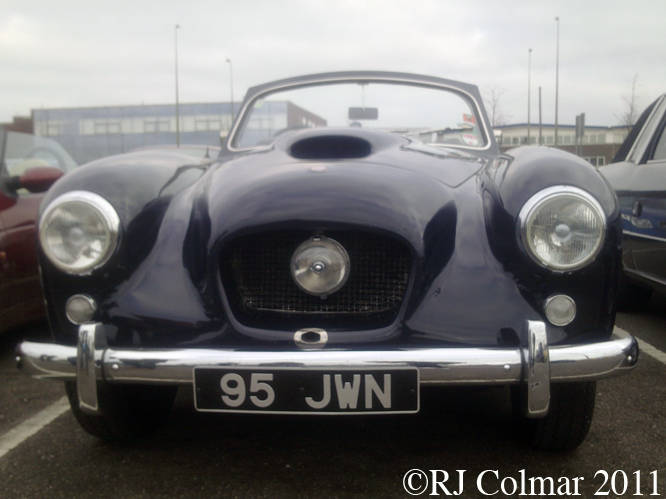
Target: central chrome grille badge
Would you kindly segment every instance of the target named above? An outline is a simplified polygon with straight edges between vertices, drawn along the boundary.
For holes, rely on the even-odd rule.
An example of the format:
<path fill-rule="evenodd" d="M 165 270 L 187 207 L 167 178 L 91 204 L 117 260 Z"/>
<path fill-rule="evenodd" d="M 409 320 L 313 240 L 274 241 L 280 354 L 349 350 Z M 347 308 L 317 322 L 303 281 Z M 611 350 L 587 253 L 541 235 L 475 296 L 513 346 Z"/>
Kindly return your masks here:
<path fill-rule="evenodd" d="M 318 328 L 305 328 L 294 332 L 294 341 L 297 346 L 303 349 L 321 349 L 326 345 L 328 338 L 327 332 L 325 330 Z"/>
<path fill-rule="evenodd" d="M 299 245 L 294 252 L 291 258 L 290 266 L 292 278 L 299 288 L 308 294 L 324 298 L 340 289 L 346 282 L 349 276 L 350 260 L 347 252 L 343 246 L 333 239 L 322 236 L 314 236 Z"/>

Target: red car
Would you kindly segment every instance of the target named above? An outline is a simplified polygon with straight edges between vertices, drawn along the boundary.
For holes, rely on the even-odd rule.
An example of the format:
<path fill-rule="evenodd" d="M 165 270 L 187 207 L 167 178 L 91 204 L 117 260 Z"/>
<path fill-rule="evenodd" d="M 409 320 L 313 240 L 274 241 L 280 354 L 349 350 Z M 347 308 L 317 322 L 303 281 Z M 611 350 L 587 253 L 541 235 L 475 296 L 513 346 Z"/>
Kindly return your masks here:
<path fill-rule="evenodd" d="M 39 279 L 36 254 L 36 218 L 43 194 L 62 174 L 78 166 L 65 150 L 53 140 L 28 134 L 0 130 L 0 333 L 26 322 L 43 317 L 45 313 Z"/>

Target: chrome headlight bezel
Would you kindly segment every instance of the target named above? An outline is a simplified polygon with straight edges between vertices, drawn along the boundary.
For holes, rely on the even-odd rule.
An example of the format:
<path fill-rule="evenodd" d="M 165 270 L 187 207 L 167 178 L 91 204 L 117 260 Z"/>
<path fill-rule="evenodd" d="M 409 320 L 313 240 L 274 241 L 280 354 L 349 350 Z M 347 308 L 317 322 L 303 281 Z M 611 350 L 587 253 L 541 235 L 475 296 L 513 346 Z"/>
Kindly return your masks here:
<path fill-rule="evenodd" d="M 607 225 L 605 213 L 601 205 L 596 198 L 584 190 L 573 186 L 559 185 L 542 189 L 527 200 L 522 207 L 518 216 L 518 226 L 519 240 L 523 250 L 529 255 L 531 259 L 541 266 L 555 272 L 563 273 L 577 270 L 586 266 L 596 259 L 602 248 L 606 233 Z M 584 203 L 595 212 L 601 223 L 601 231 L 595 246 L 583 259 L 571 265 L 558 265 L 541 257 L 531 246 L 528 240 L 528 233 L 529 225 L 540 208 L 553 199 L 561 196 L 572 197 Z"/>
<path fill-rule="evenodd" d="M 46 208 L 41 216 L 39 224 L 39 240 L 42 250 L 50 262 L 61 271 L 73 275 L 87 275 L 106 264 L 113 254 L 118 246 L 120 235 L 120 220 L 118 214 L 110 203 L 100 195 L 87 191 L 70 191 L 55 198 Z M 85 205 L 90 209 L 94 210 L 104 224 L 109 240 L 108 244 L 99 257 L 85 266 L 73 266 L 60 260 L 49 245 L 46 239 L 46 231 L 53 220 L 54 212 L 68 203 L 76 203 Z"/>

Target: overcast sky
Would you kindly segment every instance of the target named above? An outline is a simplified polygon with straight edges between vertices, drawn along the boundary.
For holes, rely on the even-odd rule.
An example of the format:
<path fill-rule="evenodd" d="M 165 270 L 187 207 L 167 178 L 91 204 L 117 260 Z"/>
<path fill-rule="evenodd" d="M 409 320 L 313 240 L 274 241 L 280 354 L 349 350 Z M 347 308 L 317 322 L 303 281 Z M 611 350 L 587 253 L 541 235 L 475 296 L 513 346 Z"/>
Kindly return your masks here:
<path fill-rule="evenodd" d="M 477 84 L 485 96 L 494 87 L 501 92 L 500 106 L 507 122 L 524 122 L 527 116 L 527 70 L 528 48 L 532 47 L 532 121 L 537 121 L 537 86 L 542 86 L 544 123 L 554 119 L 556 16 L 560 16 L 560 123 L 573 123 L 576 113 L 586 112 L 586 124 L 616 125 L 626 106 L 622 98 L 630 96 L 632 80 L 637 74 L 637 98 L 641 109 L 666 89 L 666 0 L 549 1 L 339 0 L 206 1 L 178 0 L 144 1 L 2 0 L 0 23 L 0 122 L 9 120 L 15 115 L 28 115 L 33 108 L 153 103 L 168 103 L 174 101 L 174 25 L 179 23 L 180 102 L 229 101 L 229 65 L 224 62 L 227 57 L 233 61 L 234 96 L 238 100 L 249 86 L 274 79 L 306 73 L 351 69 L 395 70 L 429 74 Z"/>

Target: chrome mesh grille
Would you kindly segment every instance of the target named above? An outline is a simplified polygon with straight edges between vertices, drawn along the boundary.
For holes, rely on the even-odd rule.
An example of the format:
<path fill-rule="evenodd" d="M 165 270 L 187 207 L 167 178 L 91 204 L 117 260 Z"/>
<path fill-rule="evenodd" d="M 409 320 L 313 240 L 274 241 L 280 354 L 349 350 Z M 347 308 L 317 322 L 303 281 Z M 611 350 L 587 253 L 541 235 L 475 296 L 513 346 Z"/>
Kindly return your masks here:
<path fill-rule="evenodd" d="M 313 234 L 301 231 L 288 233 L 281 232 L 246 236 L 234 241 L 224 253 L 223 262 L 223 281 L 231 303 L 243 314 L 275 313 L 293 315 L 353 316 L 396 315 L 406 292 L 411 264 L 410 252 L 404 243 L 386 236 L 358 231 L 326 232 L 326 236 L 334 239 L 344 246 L 350 256 L 350 273 L 348 281 L 341 289 L 324 299 L 306 294 L 293 282 L 289 267 L 292 253 L 303 242 Z"/>

